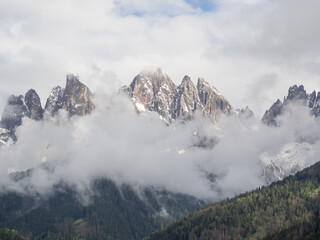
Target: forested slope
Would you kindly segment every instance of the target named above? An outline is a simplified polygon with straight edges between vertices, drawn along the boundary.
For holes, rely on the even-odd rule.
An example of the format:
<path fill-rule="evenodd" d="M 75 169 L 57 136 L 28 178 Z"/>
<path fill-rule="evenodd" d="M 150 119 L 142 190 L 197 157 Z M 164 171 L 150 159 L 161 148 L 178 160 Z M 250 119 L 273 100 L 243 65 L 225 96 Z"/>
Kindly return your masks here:
<path fill-rule="evenodd" d="M 158 229 L 162 228 L 174 220 L 204 205 L 204 203 L 190 196 L 163 191 L 159 191 L 153 188 L 145 189 L 141 192 L 142 197 L 128 185 L 117 186 L 115 183 L 107 179 L 97 179 L 92 190 L 92 194 L 87 202 L 79 201 L 79 197 L 76 191 L 71 187 L 62 185 L 56 187 L 56 191 L 46 198 L 41 198 L 41 196 L 27 195 L 23 195 L 15 193 L 8 193 L 0 195 L 0 227 L 6 227 L 17 230 L 26 237 L 30 239 L 119 239 L 127 240 L 142 239 Z"/>
<path fill-rule="evenodd" d="M 6 228 L 0 228 L 0 239 L 3 240 L 27 240 L 22 236 L 17 232 L 18 231 L 8 229 Z"/>
<path fill-rule="evenodd" d="M 320 233 L 320 162 L 292 176 L 287 177 L 283 180 L 261 188 L 215 204 L 209 205 L 185 217 L 163 230 L 152 235 L 149 240 L 173 239 L 177 240 L 210 239 L 319 239 Z"/>

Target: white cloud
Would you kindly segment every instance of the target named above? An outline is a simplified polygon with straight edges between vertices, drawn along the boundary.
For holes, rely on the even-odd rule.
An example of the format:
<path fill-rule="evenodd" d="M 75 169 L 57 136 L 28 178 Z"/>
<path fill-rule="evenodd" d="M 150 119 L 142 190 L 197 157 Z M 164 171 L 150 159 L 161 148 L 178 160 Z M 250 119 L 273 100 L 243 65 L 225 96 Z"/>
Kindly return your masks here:
<path fill-rule="evenodd" d="M 177 84 L 186 73 L 193 79 L 202 76 L 219 89 L 231 102 L 236 107 L 250 105 L 259 117 L 271 104 L 275 99 L 283 96 L 289 86 L 296 83 L 304 83 L 308 90 L 318 89 L 319 67 L 319 16 L 317 12 L 319 2 L 314 0 L 303 3 L 299 1 L 249 1 L 245 0 L 211 1 L 217 6 L 210 12 L 204 12 L 183 1 L 128 1 L 124 0 L 114 1 L 56 1 L 52 2 L 35 0 L 27 1 L 1 1 L 0 20 L 0 62 L 0 84 L 6 86 L 6 91 L 2 90 L 1 99 L 10 93 L 22 93 L 33 87 L 39 91 L 43 104 L 53 85 L 64 83 L 64 74 L 70 70 L 78 72 L 82 80 L 90 87 L 95 87 L 90 77 L 94 71 L 93 65 L 106 72 L 113 71 L 116 78 L 125 83 L 129 83 L 138 72 L 147 65 L 154 64 L 164 68 Z M 273 74 L 277 78 L 273 92 L 260 92 L 265 102 L 257 104 L 255 98 L 247 96 L 247 87 L 269 74 Z"/>
<path fill-rule="evenodd" d="M 0 189 L 5 190 L 36 191 L 42 194 L 50 193 L 53 185 L 62 181 L 76 187 L 79 192 L 90 189 L 92 180 L 98 177 L 107 177 L 119 183 L 128 183 L 135 187 L 150 186 L 165 188 L 170 191 L 179 192 L 193 195 L 197 197 L 214 200 L 230 197 L 262 185 L 264 181 L 262 174 L 263 170 L 260 159 L 261 154 L 273 156 L 280 152 L 286 145 L 301 141 L 306 141 L 314 145 L 314 149 L 318 148 L 320 131 L 319 121 L 309 115 L 309 113 L 299 106 L 293 106 L 281 119 L 283 126 L 279 128 L 269 128 L 258 122 L 250 121 L 243 123 L 233 117 L 226 118 L 214 125 L 210 122 L 202 119 L 169 127 L 163 124 L 156 113 L 147 113 L 143 115 L 137 116 L 130 100 L 117 96 L 96 99 L 97 108 L 92 114 L 82 117 L 74 117 L 70 122 L 66 121 L 63 112 L 57 118 L 60 126 L 50 121 L 38 122 L 25 118 L 22 126 L 17 129 L 18 141 L 14 145 L 2 148 L 0 152 Z M 190 148 L 197 142 L 194 132 L 219 140 L 213 149 Z M 33 167 L 33 174 L 19 182 L 12 182 L 7 172 L 18 171 L 24 171 Z M 313 164 L 320 157 L 316 150 L 305 157 L 306 166 Z M 209 172 L 217 175 L 215 183 L 210 182 L 207 177 Z"/>

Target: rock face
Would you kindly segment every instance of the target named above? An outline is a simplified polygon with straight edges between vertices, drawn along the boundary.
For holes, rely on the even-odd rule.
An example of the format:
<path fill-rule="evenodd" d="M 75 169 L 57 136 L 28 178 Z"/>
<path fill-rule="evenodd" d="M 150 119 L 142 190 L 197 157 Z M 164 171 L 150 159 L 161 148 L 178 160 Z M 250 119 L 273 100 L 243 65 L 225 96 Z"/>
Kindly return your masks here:
<path fill-rule="evenodd" d="M 171 79 L 159 68 L 153 68 L 155 69 L 142 70 L 133 80 L 129 87 L 125 86 L 119 90 L 130 97 L 134 103 L 138 112 L 151 111 L 158 112 L 161 118 L 165 119 L 169 123 L 176 119 L 181 120 L 191 120 L 197 114 L 208 116 L 213 121 L 217 121 L 222 113 L 227 115 L 234 114 L 234 110 L 228 101 L 213 87 L 212 87 L 200 77 L 196 87 L 189 77 L 185 76 L 179 86 L 175 86 Z"/>
<path fill-rule="evenodd" d="M 174 113 L 172 111 L 172 106 L 174 102 L 174 98 L 176 93 L 176 88 L 174 84 L 170 78 L 159 67 L 154 69 L 148 69 L 141 72 L 135 77 L 129 87 L 122 88 L 122 91 L 128 95 L 133 101 L 138 111 L 141 112 L 148 110 L 149 111 L 155 111 L 159 113 L 161 117 L 165 118 L 167 121 L 171 121 Z"/>
<path fill-rule="evenodd" d="M 276 120 L 276 117 L 280 115 L 282 113 L 283 105 L 282 101 L 279 98 L 270 108 L 270 109 L 266 111 L 262 119 L 262 122 L 268 125 L 279 126 L 279 124 Z"/>
<path fill-rule="evenodd" d="M 305 90 L 303 85 L 297 86 L 298 85 L 293 85 L 295 86 L 290 87 L 288 91 L 287 101 L 288 99 L 288 101 L 293 100 L 303 100 L 307 99 L 308 95 Z"/>
<path fill-rule="evenodd" d="M 312 110 L 312 112 L 316 117 L 320 116 L 320 92 L 318 92 L 317 96 L 316 94 L 315 90 L 313 93 L 309 95 L 308 107 Z"/>
<path fill-rule="evenodd" d="M 37 120 L 41 120 L 43 117 L 43 110 L 41 104 L 40 98 L 36 92 L 35 90 L 31 89 L 26 93 L 24 100 L 25 100 L 25 104 L 27 108 L 27 114 L 26 116 L 32 119 Z"/>
<path fill-rule="evenodd" d="M 41 120 L 43 116 L 43 108 L 42 110 L 40 99 L 38 95 L 35 90 L 31 89 L 25 94 L 25 98 L 21 95 L 17 96 L 11 95 L 8 99 L 7 104 L 4 109 L 2 114 L 0 128 L 0 146 L 3 145 L 11 139 L 15 139 L 16 138 L 14 133 L 17 126 L 21 125 L 23 117 L 28 117 L 35 120 Z"/>
<path fill-rule="evenodd" d="M 27 107 L 26 106 L 24 102 L 24 99 L 22 95 L 17 96 L 11 95 L 8 100 L 6 105 L 3 111 L 1 121 L 1 126 L 6 129 L 12 132 L 14 131 L 15 127 L 21 125 L 22 119 L 23 117 L 28 115 Z"/>
<path fill-rule="evenodd" d="M 289 88 L 287 97 L 284 97 L 283 103 L 282 101 L 278 99 L 270 108 L 270 109 L 266 111 L 261 121 L 268 125 L 275 126 L 279 126 L 279 123 L 276 118 L 283 113 L 289 103 L 298 102 L 304 105 L 309 108 L 312 114 L 317 117 L 320 115 L 320 93 L 319 91 L 317 95 L 315 91 L 314 90 L 311 94 L 307 94 L 305 90 L 303 85 L 299 86 L 295 85 Z"/>
<path fill-rule="evenodd" d="M 70 117 L 74 115 L 82 116 L 90 113 L 94 109 L 94 105 L 92 102 L 92 94 L 87 86 L 81 83 L 78 76 L 74 74 L 67 74 L 66 89 L 61 88 L 60 86 L 54 87 L 46 102 L 45 109 L 42 108 L 40 98 L 35 90 L 31 89 L 23 96 L 21 95 L 17 96 L 11 95 L 3 111 L 0 124 L 0 146 L 4 144 L 11 138 L 15 140 L 15 128 L 20 125 L 21 125 L 23 116 L 36 120 L 42 120 L 45 111 L 49 116 L 53 116 L 61 109 L 68 111 Z"/>
<path fill-rule="evenodd" d="M 9 130 L 4 128 L 1 128 L 0 126 L 0 146 L 5 145 L 6 145 L 11 137 L 11 134 Z"/>
<path fill-rule="evenodd" d="M 203 113 L 203 107 L 201 103 L 199 98 L 197 89 L 191 80 L 188 76 L 185 76 L 182 81 L 182 83 L 178 86 L 177 91 L 177 93 L 175 103 L 174 119 L 190 120 L 196 112 L 201 113 L 199 114 Z"/>
<path fill-rule="evenodd" d="M 66 85 L 65 89 L 61 88 L 60 86 L 54 87 L 50 95 L 47 100 L 45 107 L 45 111 L 52 116 L 56 114 L 60 109 L 64 109 L 68 112 L 70 117 L 77 115 L 82 116 L 91 113 L 94 108 L 94 104 L 92 102 L 92 94 L 88 87 L 79 81 L 79 77 L 74 74 L 68 74 L 66 80 Z"/>
<path fill-rule="evenodd" d="M 233 108 L 230 104 L 215 87 L 210 87 L 209 83 L 208 83 L 202 78 L 198 78 L 197 86 L 199 98 L 200 98 L 200 101 L 204 108 L 204 111 L 209 118 L 213 121 L 217 121 L 220 116 L 222 113 L 227 115 L 234 114 L 235 112 Z"/>
<path fill-rule="evenodd" d="M 92 98 L 92 94 L 88 87 L 80 82 L 78 76 L 73 74 L 68 74 L 67 76 L 65 89 L 63 93 L 63 103 L 62 108 L 68 111 L 70 115 L 71 116 L 76 115 L 83 116 L 83 115 L 91 113 L 94 108 L 94 105 L 91 100 Z"/>
<path fill-rule="evenodd" d="M 52 116 L 57 113 L 58 109 L 63 109 L 67 110 L 70 116 L 77 115 L 81 116 L 90 113 L 94 109 L 94 105 L 92 102 L 92 94 L 88 87 L 81 83 L 78 76 L 73 74 L 67 74 L 66 86 L 65 90 L 59 86 L 54 87 L 50 95 L 47 100 L 45 107 L 45 111 Z M 24 98 L 22 95 L 16 96 L 13 95 L 9 97 L 7 104 L 3 111 L 1 121 L 1 127 L 10 131 L 13 132 L 16 127 L 20 125 L 23 117 L 28 117 L 35 120 L 42 120 L 43 118 L 44 109 L 42 108 L 40 98 L 35 90 L 31 89 L 25 94 Z"/>
<path fill-rule="evenodd" d="M 59 86 L 57 86 L 53 88 L 46 102 L 45 109 L 45 111 L 51 115 L 52 116 L 60 109 L 62 108 L 63 104 L 63 97 L 64 89 L 63 89 Z"/>
<path fill-rule="evenodd" d="M 265 152 L 260 154 L 259 158 L 261 165 L 263 169 L 263 177 L 266 183 L 269 184 L 272 182 L 280 180 L 289 175 L 295 174 L 298 170 L 299 172 L 308 166 L 307 156 L 315 153 L 316 149 L 315 145 L 305 142 L 296 142 L 292 143 L 287 143 L 281 148 L 279 152 L 275 153 L 271 153 Z"/>

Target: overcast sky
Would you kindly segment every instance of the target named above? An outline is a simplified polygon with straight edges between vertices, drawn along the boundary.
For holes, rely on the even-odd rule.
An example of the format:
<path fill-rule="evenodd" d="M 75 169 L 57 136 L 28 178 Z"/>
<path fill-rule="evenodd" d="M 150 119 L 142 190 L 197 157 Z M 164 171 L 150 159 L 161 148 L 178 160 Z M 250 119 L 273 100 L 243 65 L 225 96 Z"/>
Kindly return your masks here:
<path fill-rule="evenodd" d="M 320 58 L 320 0 L 207 0 L 81 0 L 0 0 L 0 108 L 2 109 L 6 98 L 10 93 L 23 94 L 30 88 L 36 89 L 44 103 L 54 85 L 65 85 L 65 74 L 70 71 L 79 73 L 81 80 L 93 90 L 112 92 L 123 84 L 128 84 L 145 66 L 156 65 L 164 69 L 176 84 L 180 83 L 184 75 L 189 75 L 195 83 L 199 75 L 219 89 L 235 108 L 249 105 L 260 119 L 263 113 L 277 98 L 281 98 L 287 93 L 288 87 L 294 84 L 304 84 L 308 92 L 319 90 Z"/>

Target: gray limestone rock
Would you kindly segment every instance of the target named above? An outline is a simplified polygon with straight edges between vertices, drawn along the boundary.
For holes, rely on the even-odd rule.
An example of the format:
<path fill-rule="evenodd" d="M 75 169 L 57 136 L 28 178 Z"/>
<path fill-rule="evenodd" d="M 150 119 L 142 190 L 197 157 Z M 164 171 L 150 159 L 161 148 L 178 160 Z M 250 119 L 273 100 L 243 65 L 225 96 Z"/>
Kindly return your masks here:
<path fill-rule="evenodd" d="M 22 119 L 23 117 L 28 115 L 27 107 L 26 106 L 22 95 L 17 96 L 13 95 L 11 95 L 8 100 L 6 105 L 3 111 L 1 119 L 1 126 L 6 129 L 13 133 L 16 127 L 20 125 L 21 125 Z"/>
<path fill-rule="evenodd" d="M 60 86 L 54 87 L 50 95 L 47 100 L 45 107 L 46 112 L 53 116 L 61 109 L 65 109 L 69 113 L 70 117 L 77 115 L 82 116 L 91 113 L 94 108 L 94 105 L 92 101 L 93 96 L 91 92 L 88 87 L 79 81 L 79 77 L 74 74 L 68 74 L 66 80 L 66 86 L 63 90 Z"/>
<path fill-rule="evenodd" d="M 63 93 L 63 101 L 62 108 L 68 111 L 71 117 L 74 115 L 82 116 L 86 114 L 90 114 L 94 108 L 94 105 L 92 101 L 92 94 L 88 87 L 79 81 L 79 77 L 77 75 L 73 74 L 68 74 L 67 77 L 66 82 L 66 86 Z"/>
<path fill-rule="evenodd" d="M 148 111 L 155 111 L 159 113 L 161 117 L 165 118 L 166 120 L 170 122 L 173 116 L 172 107 L 173 102 L 176 90 L 174 84 L 170 78 L 159 68 L 153 68 L 141 71 L 133 80 L 126 92 L 131 95 L 131 97 L 136 107 L 139 112 Z"/>
<path fill-rule="evenodd" d="M 63 102 L 63 97 L 64 89 L 59 86 L 57 86 L 53 88 L 48 98 L 47 99 L 45 107 L 45 111 L 51 115 L 52 116 L 60 109 L 62 108 Z"/>
<path fill-rule="evenodd" d="M 197 111 L 200 114 L 204 113 L 203 112 L 203 107 L 198 96 L 198 92 L 197 89 L 191 80 L 189 76 L 185 76 L 182 81 L 182 83 L 178 86 L 177 91 L 177 93 L 175 101 L 175 119 L 190 120 L 194 115 Z"/>
<path fill-rule="evenodd" d="M 279 98 L 270 108 L 270 109 L 266 111 L 262 119 L 262 122 L 268 125 L 277 126 L 279 126 L 279 124 L 276 120 L 276 117 L 282 113 L 283 105 L 282 101 Z"/>
<path fill-rule="evenodd" d="M 140 72 L 133 80 L 129 87 L 125 86 L 120 89 L 120 92 L 131 98 L 138 112 L 153 111 L 159 113 L 160 117 L 170 123 L 174 120 L 189 120 L 193 119 L 195 114 L 205 115 L 213 121 L 217 121 L 222 114 L 230 115 L 236 113 L 230 104 L 215 88 L 211 86 L 200 77 L 196 87 L 189 77 L 185 76 L 179 86 L 175 86 L 171 79 L 159 68 L 151 68 Z"/>
<path fill-rule="evenodd" d="M 24 97 L 26 108 L 27 106 L 27 117 L 28 117 L 35 120 L 41 120 L 43 117 L 43 110 L 41 104 L 40 98 L 36 92 L 35 90 L 31 89 L 25 94 L 25 99 Z"/>
<path fill-rule="evenodd" d="M 299 86 L 295 85 L 289 88 L 287 97 L 284 97 L 284 101 L 282 102 L 278 99 L 270 108 L 270 109 L 266 111 L 262 119 L 262 122 L 268 125 L 275 126 L 279 126 L 279 122 L 277 121 L 277 117 L 281 115 L 288 105 L 288 104 L 293 103 L 299 103 L 308 107 L 311 113 L 312 114 L 317 117 L 320 115 L 320 91 L 317 95 L 315 91 L 314 91 L 310 94 L 306 93 L 306 89 L 305 91 L 303 84 Z"/>
<path fill-rule="evenodd" d="M 222 113 L 228 115 L 236 113 L 231 105 L 222 95 L 215 87 L 211 87 L 208 82 L 207 82 L 202 78 L 198 78 L 197 87 L 200 100 L 206 114 L 212 121 L 217 121 L 220 117 Z"/>

